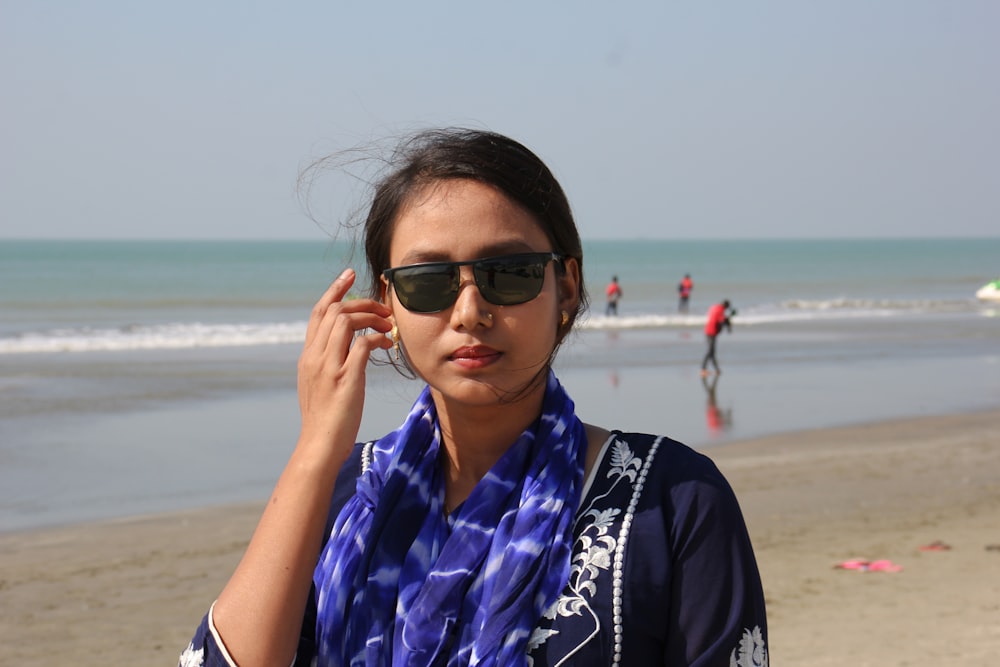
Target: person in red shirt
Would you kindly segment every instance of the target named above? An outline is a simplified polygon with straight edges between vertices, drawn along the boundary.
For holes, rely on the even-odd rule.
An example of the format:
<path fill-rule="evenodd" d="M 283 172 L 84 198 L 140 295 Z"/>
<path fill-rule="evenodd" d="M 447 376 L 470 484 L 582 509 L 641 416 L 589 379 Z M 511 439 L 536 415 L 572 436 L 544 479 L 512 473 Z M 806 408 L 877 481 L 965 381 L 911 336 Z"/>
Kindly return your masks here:
<path fill-rule="evenodd" d="M 611 283 L 609 283 L 606 289 L 607 304 L 606 309 L 606 316 L 617 315 L 617 308 L 618 302 L 623 295 L 623 292 L 619 284 L 617 276 L 613 276 Z"/>
<path fill-rule="evenodd" d="M 704 377 L 709 374 L 708 366 L 709 362 L 714 366 L 716 375 L 721 373 L 715 355 L 716 339 L 723 329 L 731 330 L 729 315 L 730 302 L 726 299 L 722 302 L 714 304 L 708 311 L 705 329 L 708 344 L 708 348 L 701 365 L 701 373 Z"/>
<path fill-rule="evenodd" d="M 679 298 L 679 302 L 678 311 L 684 313 L 688 313 L 689 298 L 693 288 L 693 282 L 689 274 L 685 274 L 678 286 Z"/>

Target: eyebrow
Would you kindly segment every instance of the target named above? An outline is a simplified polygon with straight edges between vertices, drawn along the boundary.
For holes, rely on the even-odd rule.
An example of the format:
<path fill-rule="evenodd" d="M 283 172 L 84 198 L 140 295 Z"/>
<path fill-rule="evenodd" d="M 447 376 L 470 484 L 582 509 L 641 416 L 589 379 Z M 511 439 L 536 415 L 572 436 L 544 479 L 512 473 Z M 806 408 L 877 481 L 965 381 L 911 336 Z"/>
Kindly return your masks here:
<path fill-rule="evenodd" d="M 485 246 L 477 253 L 477 257 L 467 259 L 477 259 L 516 254 L 536 252 L 553 252 L 549 250 L 536 250 L 521 240 L 517 240 Z M 397 266 L 437 262 L 466 261 L 466 258 L 456 258 L 448 250 L 424 250 L 417 248 L 408 252 Z"/>

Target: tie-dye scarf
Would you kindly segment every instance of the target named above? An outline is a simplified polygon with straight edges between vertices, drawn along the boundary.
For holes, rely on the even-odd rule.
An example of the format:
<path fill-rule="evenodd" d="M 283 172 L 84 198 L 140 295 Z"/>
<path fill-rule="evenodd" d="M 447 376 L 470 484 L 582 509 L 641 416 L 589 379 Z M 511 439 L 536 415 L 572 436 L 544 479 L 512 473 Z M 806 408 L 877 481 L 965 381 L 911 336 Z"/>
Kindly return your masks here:
<path fill-rule="evenodd" d="M 526 430 L 484 477 L 449 522 L 443 513 L 444 485 L 439 459 L 440 433 L 436 412 L 428 389 L 424 389 L 401 428 L 375 443 L 370 467 L 358 479 L 356 492 L 338 515 L 330 539 L 315 570 L 319 666 L 402 666 L 527 665 L 527 642 L 538 620 L 561 592 L 569 576 L 573 518 L 580 500 L 586 444 L 585 428 L 575 415 L 573 402 L 550 371 L 540 419 Z"/>

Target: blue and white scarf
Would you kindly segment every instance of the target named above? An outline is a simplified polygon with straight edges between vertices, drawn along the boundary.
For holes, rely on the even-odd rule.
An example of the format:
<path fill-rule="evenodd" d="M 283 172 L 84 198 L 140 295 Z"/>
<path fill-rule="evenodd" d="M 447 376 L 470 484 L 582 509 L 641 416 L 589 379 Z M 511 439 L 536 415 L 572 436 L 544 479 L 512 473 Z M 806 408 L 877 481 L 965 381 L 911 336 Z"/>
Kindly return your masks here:
<path fill-rule="evenodd" d="M 439 457 L 441 438 L 436 410 L 426 387 L 400 429 L 375 442 L 370 468 L 358 477 L 356 493 L 341 510 L 316 569 L 318 662 L 319 666 L 404 666 L 527 665 L 527 641 L 541 616 L 563 590 L 569 576 L 573 521 L 582 490 L 586 435 L 569 397 L 550 371 L 540 419 L 527 429 L 482 479 L 449 523 L 444 514 L 444 482 Z"/>

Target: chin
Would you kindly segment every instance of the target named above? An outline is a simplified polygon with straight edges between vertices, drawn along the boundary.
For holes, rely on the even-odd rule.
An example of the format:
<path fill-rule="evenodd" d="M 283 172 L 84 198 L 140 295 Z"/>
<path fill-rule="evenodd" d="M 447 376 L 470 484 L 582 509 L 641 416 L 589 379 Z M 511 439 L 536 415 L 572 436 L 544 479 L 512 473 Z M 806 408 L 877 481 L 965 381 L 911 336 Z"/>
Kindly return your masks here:
<path fill-rule="evenodd" d="M 533 388 L 531 375 L 513 381 L 510 377 L 505 377 L 502 383 L 493 382 L 491 378 L 485 376 L 481 378 L 471 377 L 457 380 L 437 390 L 437 393 L 447 401 L 452 401 L 474 407 L 484 407 L 495 406 L 509 403 L 512 399 L 523 398 L 529 385 Z M 544 382 L 538 382 L 539 386 L 544 386 Z"/>

